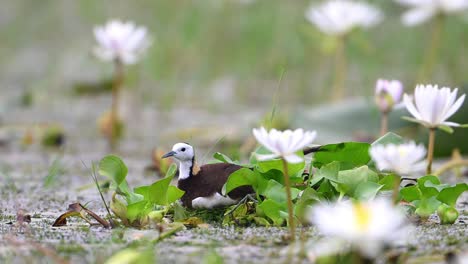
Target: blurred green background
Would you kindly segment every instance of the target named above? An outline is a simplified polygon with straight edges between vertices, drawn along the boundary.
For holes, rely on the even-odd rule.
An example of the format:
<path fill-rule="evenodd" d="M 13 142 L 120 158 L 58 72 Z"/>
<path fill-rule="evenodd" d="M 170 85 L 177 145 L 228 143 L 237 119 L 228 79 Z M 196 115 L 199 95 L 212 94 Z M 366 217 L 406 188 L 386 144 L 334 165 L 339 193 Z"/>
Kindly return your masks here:
<path fill-rule="evenodd" d="M 60 120 L 60 113 L 72 111 L 84 112 L 70 117 L 79 119 L 91 110 L 73 106 L 74 88 L 81 85 L 97 86 L 112 77 L 112 65 L 100 62 L 92 56 L 91 49 L 95 44 L 92 27 L 113 18 L 133 21 L 148 28 L 154 42 L 141 62 L 127 69 L 126 87 L 139 107 L 146 106 L 163 114 L 187 108 L 181 116 L 194 115 L 190 119 L 198 119 L 193 108 L 217 114 L 217 124 L 237 122 L 239 127 L 254 126 L 252 120 L 259 120 L 270 111 L 277 95 L 278 109 L 288 117 L 289 125 L 326 130 L 326 126 L 314 123 L 315 118 L 306 115 L 307 111 L 328 102 L 333 76 L 333 40 L 323 35 L 304 18 L 304 12 L 310 4 L 323 1 L 297 0 L 153 0 L 117 1 L 71 0 L 3 0 L 0 15 L 0 115 L 7 121 L 36 121 L 34 114 L 38 111 L 22 112 L 27 117 L 17 118 L 16 102 L 25 95 L 32 96 L 32 107 L 45 115 L 38 120 Z M 399 79 L 404 82 L 406 92 L 412 92 L 430 37 L 431 23 L 409 28 L 403 26 L 399 20 L 404 8 L 389 0 L 368 1 L 380 7 L 385 14 L 384 22 L 369 30 L 352 32 L 346 50 L 348 61 L 348 76 L 345 89 L 348 97 L 372 96 L 377 78 Z M 464 14 L 446 19 L 439 58 L 434 73 L 426 82 L 453 87 L 467 87 L 468 80 L 468 16 Z M 358 129 L 372 135 L 378 131 L 378 114 L 372 106 L 373 98 L 333 105 L 335 122 L 344 125 L 330 128 L 338 136 L 329 138 L 329 142 Z M 359 123 L 344 117 L 347 122 L 340 121 L 340 111 L 346 114 L 352 112 L 342 105 L 362 109 L 365 115 L 355 115 Z M 156 130 L 162 127 L 161 122 L 171 123 L 168 113 L 158 124 L 145 129 Z M 95 118 L 107 107 L 97 106 L 101 101 L 95 101 Z M 245 123 L 243 118 L 231 119 L 236 115 L 247 115 L 256 114 Z M 463 112 L 456 119 L 466 119 L 468 105 L 465 101 Z M 396 127 L 403 126 L 397 115 L 393 122 Z M 278 94 L 278 80 L 284 70 L 284 75 Z M 460 138 L 466 140 L 465 132 L 456 131 Z M 327 107 L 320 108 L 326 117 Z"/>

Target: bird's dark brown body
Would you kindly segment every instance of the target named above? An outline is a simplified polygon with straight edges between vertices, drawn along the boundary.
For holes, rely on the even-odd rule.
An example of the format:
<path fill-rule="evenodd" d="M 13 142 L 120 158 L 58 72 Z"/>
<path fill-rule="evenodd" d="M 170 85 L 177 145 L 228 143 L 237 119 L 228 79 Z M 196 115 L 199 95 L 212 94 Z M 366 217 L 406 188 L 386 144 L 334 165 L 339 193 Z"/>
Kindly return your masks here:
<path fill-rule="evenodd" d="M 178 188 L 185 191 L 185 193 L 181 199 L 182 205 L 189 208 L 192 208 L 192 201 L 197 198 L 202 197 L 210 197 L 217 193 L 221 194 L 223 186 L 227 181 L 230 175 L 243 167 L 238 165 L 225 163 L 218 163 L 214 164 L 207 164 L 202 166 L 189 177 L 185 179 L 179 179 L 178 184 Z M 231 199 L 236 200 L 242 199 L 244 197 L 248 194 L 254 193 L 253 189 L 249 186 L 242 186 L 233 190 L 227 194 Z"/>

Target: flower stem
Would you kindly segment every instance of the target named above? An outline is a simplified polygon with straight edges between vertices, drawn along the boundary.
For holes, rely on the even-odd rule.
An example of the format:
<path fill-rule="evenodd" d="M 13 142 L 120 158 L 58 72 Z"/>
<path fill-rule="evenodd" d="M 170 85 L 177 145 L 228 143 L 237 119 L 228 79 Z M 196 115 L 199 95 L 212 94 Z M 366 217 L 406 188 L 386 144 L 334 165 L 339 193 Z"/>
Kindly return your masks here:
<path fill-rule="evenodd" d="M 382 112 L 381 116 L 381 120 L 380 135 L 383 136 L 387 133 L 388 129 L 388 112 Z"/>
<path fill-rule="evenodd" d="M 435 135 L 436 129 L 434 128 L 430 128 L 429 131 L 428 154 L 427 152 L 427 167 L 426 174 L 431 174 L 432 170 L 433 155 L 434 149 L 435 139 Z"/>
<path fill-rule="evenodd" d="M 111 133 L 109 139 L 109 145 L 111 150 L 115 150 L 117 143 L 118 136 L 117 133 L 117 129 L 119 118 L 118 114 L 119 112 L 119 101 L 120 89 L 124 79 L 123 65 L 121 61 L 117 59 L 114 64 L 115 64 L 114 77 L 112 91 L 112 101 L 110 117 Z"/>
<path fill-rule="evenodd" d="M 282 162 L 283 162 L 284 178 L 286 190 L 287 199 L 288 213 L 288 223 L 290 230 L 290 236 L 291 242 L 295 242 L 295 224 L 294 219 L 293 206 L 290 187 L 291 187 L 290 179 L 288 173 L 288 169 L 286 160 L 283 157 Z"/>
<path fill-rule="evenodd" d="M 421 68 L 419 75 L 419 82 L 427 82 L 428 80 L 426 78 L 431 75 L 436 62 L 437 62 L 443 28 L 444 20 L 444 15 L 440 14 L 436 18 L 432 27 L 430 44 L 428 48 L 425 53 L 425 60 Z"/>
<path fill-rule="evenodd" d="M 332 100 L 337 101 L 343 98 L 344 94 L 344 84 L 346 77 L 346 58 L 345 49 L 346 45 L 345 36 L 341 36 L 337 38 L 337 45 L 335 53 L 335 66 L 334 64 L 335 70 L 335 74 L 333 83 Z"/>
<path fill-rule="evenodd" d="M 439 176 L 448 170 L 459 167 L 468 167 L 468 160 L 452 160 L 442 165 L 438 170 L 433 173 L 433 175 Z"/>

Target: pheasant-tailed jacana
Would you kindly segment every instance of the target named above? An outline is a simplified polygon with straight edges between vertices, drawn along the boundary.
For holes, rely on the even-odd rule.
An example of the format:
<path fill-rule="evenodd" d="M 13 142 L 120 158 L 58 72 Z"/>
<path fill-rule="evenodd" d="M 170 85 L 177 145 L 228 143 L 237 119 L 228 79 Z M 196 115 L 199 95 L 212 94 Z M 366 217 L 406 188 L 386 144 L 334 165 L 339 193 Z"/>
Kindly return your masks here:
<path fill-rule="evenodd" d="M 222 189 L 228 178 L 232 173 L 244 167 L 227 163 L 217 163 L 198 166 L 195 160 L 195 155 L 193 147 L 186 143 L 176 143 L 173 147 L 171 151 L 162 156 L 162 158 L 172 157 L 180 162 L 179 169 L 178 187 L 185 192 L 181 199 L 182 205 L 191 208 L 210 208 L 226 206 L 234 204 L 247 195 L 254 193 L 253 189 L 249 186 L 241 186 L 231 191 L 225 196 L 222 195 Z M 309 148 L 304 150 L 304 154 L 318 151 L 319 147 L 315 148 Z"/>

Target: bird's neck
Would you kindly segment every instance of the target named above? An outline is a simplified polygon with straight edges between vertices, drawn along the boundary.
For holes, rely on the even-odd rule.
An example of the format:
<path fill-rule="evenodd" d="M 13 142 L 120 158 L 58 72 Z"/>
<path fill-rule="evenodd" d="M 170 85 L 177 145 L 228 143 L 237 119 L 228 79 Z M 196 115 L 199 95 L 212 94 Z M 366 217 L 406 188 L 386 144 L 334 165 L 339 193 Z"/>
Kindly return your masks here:
<path fill-rule="evenodd" d="M 193 175 L 197 175 L 200 170 L 200 168 L 197 164 L 195 160 L 195 158 L 191 159 L 193 160 L 183 161 L 180 162 L 179 171 L 179 180 L 181 180 L 189 178 L 193 176 Z"/>

